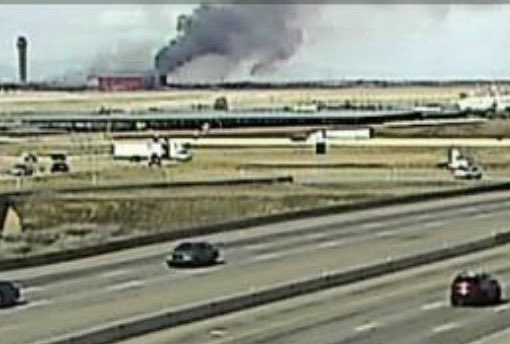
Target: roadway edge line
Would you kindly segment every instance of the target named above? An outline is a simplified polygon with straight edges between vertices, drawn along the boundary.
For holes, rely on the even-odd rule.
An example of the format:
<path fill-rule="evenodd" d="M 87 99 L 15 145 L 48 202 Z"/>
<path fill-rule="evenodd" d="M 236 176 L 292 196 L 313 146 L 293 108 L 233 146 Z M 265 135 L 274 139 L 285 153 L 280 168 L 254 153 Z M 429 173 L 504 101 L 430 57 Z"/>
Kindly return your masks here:
<path fill-rule="evenodd" d="M 190 323 L 274 302 L 366 280 L 401 271 L 450 259 L 505 245 L 510 243 L 510 232 L 504 232 L 485 238 L 468 242 L 454 246 L 435 250 L 380 263 L 364 266 L 350 270 L 334 271 L 303 280 L 289 282 L 248 293 L 242 293 L 224 298 L 216 299 L 143 316 L 122 320 L 83 331 L 36 343 L 37 344 L 108 344 L 172 327 Z"/>
<path fill-rule="evenodd" d="M 465 187 L 393 197 L 380 198 L 347 204 L 334 205 L 251 217 L 243 219 L 202 226 L 181 229 L 174 231 L 126 238 L 108 242 L 98 245 L 41 254 L 32 256 L 12 258 L 0 260 L 0 272 L 23 268 L 35 267 L 105 254 L 135 248 L 196 236 L 215 234 L 232 230 L 248 229 L 253 227 L 294 220 L 298 220 L 363 210 L 375 209 L 390 206 L 416 203 L 440 199 L 510 190 L 510 182 L 503 182 L 465 188 Z"/>

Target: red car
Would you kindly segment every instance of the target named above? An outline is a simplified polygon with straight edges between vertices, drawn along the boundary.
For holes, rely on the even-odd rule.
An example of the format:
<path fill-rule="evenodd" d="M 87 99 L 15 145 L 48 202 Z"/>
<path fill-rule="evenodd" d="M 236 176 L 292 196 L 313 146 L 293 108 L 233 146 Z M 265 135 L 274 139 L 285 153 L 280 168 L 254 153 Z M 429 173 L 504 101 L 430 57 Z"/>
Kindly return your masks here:
<path fill-rule="evenodd" d="M 497 279 L 487 273 L 461 273 L 455 277 L 451 285 L 450 302 L 452 306 L 477 305 L 487 305 L 500 303 L 502 299 L 502 289 L 501 285 Z"/>

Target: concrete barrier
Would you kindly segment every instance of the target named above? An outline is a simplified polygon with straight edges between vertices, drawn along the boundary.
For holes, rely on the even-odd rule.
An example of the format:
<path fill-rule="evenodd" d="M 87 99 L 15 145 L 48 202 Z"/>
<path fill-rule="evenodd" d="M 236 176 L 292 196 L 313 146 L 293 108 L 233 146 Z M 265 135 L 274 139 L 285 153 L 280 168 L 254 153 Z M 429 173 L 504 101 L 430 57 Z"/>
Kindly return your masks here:
<path fill-rule="evenodd" d="M 510 182 L 506 182 L 473 187 L 439 191 L 402 196 L 376 199 L 349 204 L 335 205 L 309 209 L 260 216 L 214 224 L 182 229 L 176 231 L 152 234 L 120 239 L 97 245 L 30 256 L 0 260 L 0 272 L 9 270 L 50 264 L 102 254 L 159 243 L 197 236 L 201 236 L 234 230 L 245 229 L 290 220 L 296 220 L 374 208 L 432 200 L 499 191 L 510 190 Z"/>
<path fill-rule="evenodd" d="M 510 231 L 486 238 L 428 252 L 345 271 L 329 272 L 320 276 L 275 286 L 249 293 L 236 295 L 184 307 L 179 309 L 166 311 L 113 323 L 91 330 L 45 341 L 40 344 L 106 344 L 175 326 L 246 309 L 297 296 L 381 276 L 387 274 L 444 260 L 510 243 Z"/>

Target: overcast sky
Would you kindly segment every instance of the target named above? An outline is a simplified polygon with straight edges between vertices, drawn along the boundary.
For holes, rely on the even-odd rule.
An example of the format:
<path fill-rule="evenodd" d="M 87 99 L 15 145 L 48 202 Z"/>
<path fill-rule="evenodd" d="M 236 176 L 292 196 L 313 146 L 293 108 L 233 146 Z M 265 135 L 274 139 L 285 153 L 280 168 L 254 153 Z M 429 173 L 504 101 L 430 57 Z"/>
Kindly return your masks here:
<path fill-rule="evenodd" d="M 319 9 L 303 21 L 304 42 L 293 57 L 268 74 L 257 78 L 292 80 L 360 78 L 425 79 L 442 78 L 510 78 L 510 5 L 492 5 L 321 5 Z M 79 72 L 87 73 L 93 66 L 117 63 L 117 55 L 130 56 L 128 65 L 134 68 L 150 68 L 155 52 L 174 36 L 176 17 L 182 13 L 191 13 L 193 5 L 152 5 L 138 6 L 116 5 L 0 5 L 0 80 L 13 80 L 17 76 L 15 43 L 17 35 L 26 35 L 29 41 L 30 79 L 61 77 Z M 247 74 L 240 73 L 231 78 L 247 78 Z"/>

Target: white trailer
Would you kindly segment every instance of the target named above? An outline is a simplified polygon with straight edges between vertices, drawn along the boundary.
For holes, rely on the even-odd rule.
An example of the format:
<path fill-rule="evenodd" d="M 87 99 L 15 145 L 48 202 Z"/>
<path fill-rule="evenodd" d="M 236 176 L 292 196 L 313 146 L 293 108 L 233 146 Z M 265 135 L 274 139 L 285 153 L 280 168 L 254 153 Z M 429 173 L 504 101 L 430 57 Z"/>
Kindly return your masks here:
<path fill-rule="evenodd" d="M 188 161 L 192 159 L 192 153 L 180 143 L 176 141 L 167 139 L 151 139 L 153 140 L 135 141 L 117 141 L 113 143 L 113 159 L 125 159 L 133 161 L 152 160 L 159 160 L 167 159 L 181 161 Z"/>
<path fill-rule="evenodd" d="M 163 158 L 165 153 L 163 145 L 161 142 L 157 141 L 149 140 L 151 141 L 137 141 L 113 142 L 113 155 L 114 159 L 125 159 L 133 161 L 137 161 L 148 160 L 152 157 L 155 157 L 161 159 Z"/>
<path fill-rule="evenodd" d="M 306 142 L 313 143 L 322 140 L 332 141 L 341 140 L 361 140 L 370 139 L 372 136 L 372 130 L 369 128 L 357 128 L 353 129 L 322 129 L 314 132 L 309 135 Z"/>

